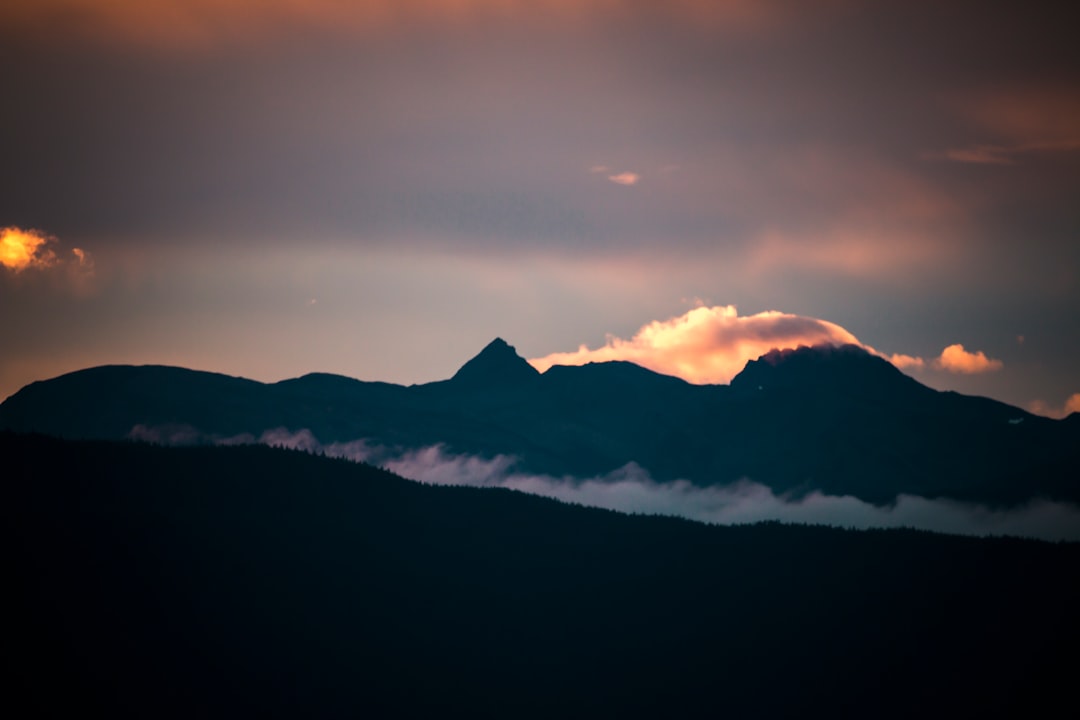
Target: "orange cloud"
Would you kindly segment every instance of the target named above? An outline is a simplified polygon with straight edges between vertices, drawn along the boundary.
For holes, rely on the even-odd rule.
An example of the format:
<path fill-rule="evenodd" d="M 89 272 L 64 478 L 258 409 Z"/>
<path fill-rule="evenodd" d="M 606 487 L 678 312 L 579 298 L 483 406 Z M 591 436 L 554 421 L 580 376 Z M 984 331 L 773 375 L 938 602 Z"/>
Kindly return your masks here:
<path fill-rule="evenodd" d="M 926 364 L 925 360 L 920 357 L 901 354 L 894 354 L 886 358 L 894 365 L 901 370 L 910 369 L 923 369 Z"/>
<path fill-rule="evenodd" d="M 0 230 L 0 265 L 17 273 L 21 272 L 29 268 L 40 268 L 49 267 L 56 264 L 57 258 L 54 252 L 46 246 L 54 241 L 54 239 L 36 230 L 24 230 L 17 227 L 5 227 Z"/>
<path fill-rule="evenodd" d="M 962 344 L 954 344 L 945 348 L 939 357 L 933 361 L 935 367 L 949 372 L 965 374 L 975 374 L 999 370 L 1004 366 L 1001 360 L 988 358 L 983 351 L 970 352 L 966 351 Z"/>
<path fill-rule="evenodd" d="M 58 245 L 57 239 L 37 230 L 23 229 L 14 226 L 0 228 L 0 266 L 17 276 L 28 270 L 46 271 L 48 282 L 59 288 L 77 295 L 88 295 L 94 291 L 94 260 L 88 252 L 81 248 L 73 248 L 69 254 L 59 254 L 53 248 Z"/>
<path fill-rule="evenodd" d="M 889 355 L 859 341 L 856 336 L 841 326 L 825 320 L 774 311 L 741 317 L 733 305 L 696 308 L 680 316 L 642 326 L 629 340 L 610 335 L 603 346 L 595 349 L 582 345 L 575 351 L 554 353 L 528 361 L 541 373 L 554 365 L 582 365 L 593 362 L 629 361 L 663 374 L 676 376 L 693 383 L 727 383 L 744 368 L 746 363 L 770 351 L 824 344 L 854 344 L 906 371 L 930 369 L 954 373 L 975 374 L 999 370 L 1004 366 L 1002 361 L 990 358 L 982 351 L 969 352 L 960 344 L 949 345 L 937 358 L 929 359 L 900 353 Z M 1069 400 L 1080 411 L 1080 393 Z"/>
<path fill-rule="evenodd" d="M 640 179 L 640 175 L 632 172 L 623 172 L 621 173 L 607 176 L 608 180 L 614 183 L 627 186 L 631 186 L 637 184 Z"/>
<path fill-rule="evenodd" d="M 681 316 L 644 325 L 630 340 L 609 336 L 604 346 L 593 350 L 583 345 L 575 352 L 555 353 L 528 361 L 541 372 L 556 364 L 575 365 L 616 360 L 630 361 L 658 372 L 679 377 L 693 383 L 727 383 L 750 361 L 773 349 L 795 348 L 801 345 L 860 343 L 854 335 L 838 325 L 824 320 L 771 311 L 740 318 L 734 305 L 696 308 Z"/>
<path fill-rule="evenodd" d="M 1075 412 L 1080 412 L 1080 393 L 1074 393 L 1067 399 L 1062 407 L 1053 407 L 1043 401 L 1039 400 L 1034 401 L 1029 404 L 1028 408 L 1032 413 L 1058 419 L 1064 418 Z"/>

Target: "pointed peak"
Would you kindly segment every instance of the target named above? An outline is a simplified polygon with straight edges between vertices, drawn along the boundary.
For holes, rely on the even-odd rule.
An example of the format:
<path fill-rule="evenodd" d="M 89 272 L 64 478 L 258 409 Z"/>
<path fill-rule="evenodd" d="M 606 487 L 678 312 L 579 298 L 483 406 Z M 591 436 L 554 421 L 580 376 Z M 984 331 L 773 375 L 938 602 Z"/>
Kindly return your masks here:
<path fill-rule="evenodd" d="M 510 351 L 516 355 L 516 351 L 514 347 L 509 345 L 505 340 L 500 337 L 495 337 L 481 352 L 481 354 L 487 352 L 501 352 Z"/>
<path fill-rule="evenodd" d="M 484 385 L 496 384 L 500 385 L 515 384 L 529 381 L 539 376 L 539 372 L 517 353 L 514 347 L 498 336 L 492 341 L 478 354 L 462 366 L 452 378 L 454 382 Z"/>

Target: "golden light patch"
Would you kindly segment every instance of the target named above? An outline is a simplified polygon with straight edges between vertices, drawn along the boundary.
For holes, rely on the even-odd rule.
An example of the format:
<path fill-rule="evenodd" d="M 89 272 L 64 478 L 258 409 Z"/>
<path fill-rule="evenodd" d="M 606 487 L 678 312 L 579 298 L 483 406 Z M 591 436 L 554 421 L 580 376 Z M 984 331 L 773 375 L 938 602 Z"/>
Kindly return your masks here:
<path fill-rule="evenodd" d="M 5 227 L 0 230 L 0 264 L 17 273 L 32 267 L 48 267 L 54 265 L 57 260 L 55 253 L 45 246 L 53 239 L 35 230 L 24 230 L 17 227 Z"/>

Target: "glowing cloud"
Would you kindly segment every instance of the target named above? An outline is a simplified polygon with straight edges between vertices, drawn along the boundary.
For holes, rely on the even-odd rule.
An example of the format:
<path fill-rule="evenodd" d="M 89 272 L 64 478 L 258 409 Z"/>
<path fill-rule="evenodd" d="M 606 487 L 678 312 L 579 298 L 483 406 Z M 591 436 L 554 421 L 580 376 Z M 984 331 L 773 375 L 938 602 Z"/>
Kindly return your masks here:
<path fill-rule="evenodd" d="M 0 277 L 6 271 L 12 276 L 23 276 L 28 271 L 56 289 L 79 296 L 88 296 L 95 291 L 95 267 L 93 257 L 82 248 L 72 248 L 69 254 L 59 252 L 57 239 L 40 231 L 9 226 L 0 229 Z"/>
<path fill-rule="evenodd" d="M 1004 366 L 1001 360 L 988 358 L 983 351 L 970 352 L 966 351 L 962 344 L 954 344 L 945 348 L 939 357 L 933 361 L 935 367 L 949 372 L 965 374 L 975 374 L 999 370 Z"/>
<path fill-rule="evenodd" d="M 889 361 L 898 368 L 902 370 L 909 369 L 922 369 L 926 366 L 926 361 L 920 357 L 901 354 L 894 354 L 888 357 Z"/>
<path fill-rule="evenodd" d="M 861 344 L 854 335 L 838 325 L 824 320 L 771 311 L 740 318 L 734 305 L 696 308 L 681 316 L 644 325 L 630 340 L 609 336 L 603 347 L 592 350 L 583 345 L 575 352 L 555 353 L 528 361 L 541 372 L 556 364 L 573 365 L 618 360 L 630 361 L 658 372 L 679 377 L 693 383 L 726 383 L 743 369 L 746 363 L 773 349 L 785 349 L 818 344 Z"/>
<path fill-rule="evenodd" d="M 29 268 L 40 268 L 49 267 L 56 264 L 57 258 L 54 252 L 46 246 L 54 241 L 52 238 L 36 230 L 23 230 L 17 227 L 5 227 L 0 230 L 0 265 L 17 273 L 21 272 Z"/>
<path fill-rule="evenodd" d="M 628 186 L 636 185 L 640 179 L 640 175 L 632 172 L 625 172 L 607 176 L 607 179 L 612 182 L 618 184 Z"/>

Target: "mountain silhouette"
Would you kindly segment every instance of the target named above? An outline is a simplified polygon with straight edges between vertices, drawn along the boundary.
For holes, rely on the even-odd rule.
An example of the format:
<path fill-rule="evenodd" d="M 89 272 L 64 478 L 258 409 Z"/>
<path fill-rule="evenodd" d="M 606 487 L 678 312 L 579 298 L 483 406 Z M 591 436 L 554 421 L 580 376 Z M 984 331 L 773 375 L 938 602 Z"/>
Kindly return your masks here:
<path fill-rule="evenodd" d="M 820 346 L 770 352 L 749 363 L 730 385 L 694 385 L 623 361 L 552 367 L 541 375 L 501 339 L 494 340 L 448 380 L 407 387 L 320 373 L 268 384 L 217 374 L 157 366 L 111 366 L 92 368 L 26 386 L 0 405 L 0 429 L 82 438 L 115 439 L 138 437 L 170 442 L 250 441 L 276 429 L 308 430 L 323 443 L 363 440 L 390 448 L 419 448 L 439 444 L 450 454 L 514 457 L 521 472 L 584 478 L 603 476 L 633 461 L 659 482 L 687 480 L 699 486 L 722 485 L 748 479 L 795 497 L 814 491 L 855 497 L 873 503 L 892 503 L 901 493 L 1009 506 L 1039 497 L 1079 502 L 1080 484 L 1073 469 L 1080 463 L 1080 421 L 1054 421 L 990 399 L 935 391 L 906 376 L 888 362 L 854 346 Z"/>
<path fill-rule="evenodd" d="M 463 365 L 450 380 L 460 385 L 485 386 L 512 385 L 533 381 L 541 374 L 517 353 L 515 349 L 500 338 L 496 338 L 478 354 Z"/>
<path fill-rule="evenodd" d="M 750 360 L 741 372 L 732 379 L 730 387 L 742 391 L 788 391 L 793 390 L 848 394 L 871 394 L 877 397 L 887 396 L 898 399 L 909 394 L 913 396 L 932 391 L 901 371 L 885 359 L 872 355 L 857 345 L 846 344 L 837 346 L 826 345 L 808 346 L 782 350 L 771 350 L 757 359 Z"/>

